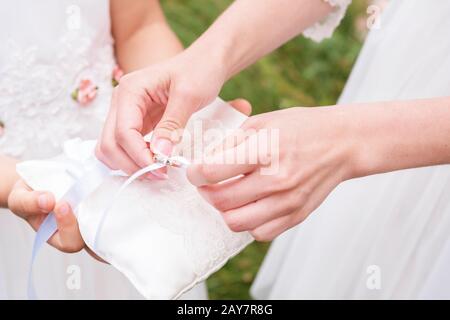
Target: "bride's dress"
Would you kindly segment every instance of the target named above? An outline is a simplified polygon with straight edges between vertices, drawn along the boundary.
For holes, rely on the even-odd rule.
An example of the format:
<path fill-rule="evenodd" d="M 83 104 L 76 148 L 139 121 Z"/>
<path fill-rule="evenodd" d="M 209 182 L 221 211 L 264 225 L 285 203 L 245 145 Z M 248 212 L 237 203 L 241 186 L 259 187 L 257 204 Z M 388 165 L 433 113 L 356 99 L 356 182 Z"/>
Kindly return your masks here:
<path fill-rule="evenodd" d="M 253 295 L 258 298 L 281 298 L 294 299 L 317 298 L 381 299 L 386 298 L 450 298 L 450 278 L 447 274 L 450 267 L 450 166 L 445 165 L 387 173 L 348 181 L 339 186 L 305 222 L 281 236 L 273 243 L 252 289 Z M 339 103 L 421 98 L 450 95 L 450 1 L 443 1 L 397 0 L 390 2 L 382 17 L 380 28 L 371 31 Z"/>
<path fill-rule="evenodd" d="M 0 13 L 0 87 L 0 153 L 23 160 L 45 158 L 60 154 L 63 141 L 76 137 L 95 139 L 99 133 L 108 108 L 112 89 L 112 73 L 116 63 L 113 52 L 113 42 L 110 31 L 109 0 L 45 0 L 41 1 L 17 0 L 2 3 Z M 73 254 L 63 254 L 47 245 L 39 254 L 34 269 L 34 281 L 39 298 L 69 299 L 74 298 L 97 299 L 141 298 L 139 294 L 120 273 L 110 266 L 96 261 L 84 252 Z M 35 232 L 23 221 L 6 210 L 0 210 L 0 299 L 26 298 L 27 275 L 31 254 L 31 246 Z M 71 95 L 82 79 L 88 79 L 98 88 L 97 95 L 90 104 L 83 106 L 72 99 Z M 202 285 L 187 293 L 184 298 L 206 298 L 206 291 Z M 80 275 L 80 287 L 66 284 Z"/>

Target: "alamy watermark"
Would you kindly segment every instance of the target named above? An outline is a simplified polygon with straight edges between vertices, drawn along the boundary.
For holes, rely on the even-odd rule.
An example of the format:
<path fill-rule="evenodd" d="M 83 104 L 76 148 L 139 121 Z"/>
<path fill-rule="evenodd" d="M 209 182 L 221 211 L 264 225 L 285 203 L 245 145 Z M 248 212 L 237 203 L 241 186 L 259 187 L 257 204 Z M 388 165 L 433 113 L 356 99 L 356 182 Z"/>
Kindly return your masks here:
<path fill-rule="evenodd" d="M 80 290 L 81 288 L 81 270 L 80 266 L 76 265 L 69 265 L 66 270 L 66 272 L 68 276 L 66 280 L 66 287 L 70 290 Z"/>
<path fill-rule="evenodd" d="M 366 284 L 367 289 L 372 290 L 381 290 L 381 268 L 377 265 L 369 265 L 366 270 L 367 275 Z"/>
<path fill-rule="evenodd" d="M 182 141 L 177 150 L 177 153 L 197 164 L 214 164 L 237 165 L 256 165 L 262 175 L 273 175 L 277 173 L 279 169 L 280 153 L 280 129 L 250 129 L 246 130 L 242 129 L 226 130 L 215 128 L 203 129 L 203 121 L 195 121 L 192 130 L 181 130 L 173 132 L 171 139 L 173 141 Z"/>

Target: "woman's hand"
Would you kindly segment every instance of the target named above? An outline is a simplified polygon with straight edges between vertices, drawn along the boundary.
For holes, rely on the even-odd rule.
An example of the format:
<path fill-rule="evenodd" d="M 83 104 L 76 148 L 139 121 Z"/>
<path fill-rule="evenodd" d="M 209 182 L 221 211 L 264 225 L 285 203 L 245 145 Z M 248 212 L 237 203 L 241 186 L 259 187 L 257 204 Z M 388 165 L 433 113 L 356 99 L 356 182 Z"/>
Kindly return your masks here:
<path fill-rule="evenodd" d="M 235 1 L 213 24 L 208 30 L 187 49 L 171 59 L 124 76 L 114 93 L 110 112 L 97 148 L 97 157 L 113 169 L 120 169 L 130 174 L 152 163 L 151 153 L 143 137 L 155 128 L 150 148 L 154 151 L 169 154 L 190 116 L 200 108 L 205 106 L 216 97 L 225 81 L 310 26 L 324 18 L 332 11 L 332 7 L 323 1 L 309 0 L 294 1 L 286 0 L 272 0 L 268 1 Z M 129 23 L 119 24 L 120 28 L 112 28 L 118 31 L 124 28 L 128 29 Z M 133 50 L 129 52 L 144 52 L 146 57 L 153 49 L 145 50 Z M 138 40 L 132 43 L 146 43 L 153 46 L 154 42 Z M 117 12 L 122 12 L 129 4 L 118 8 Z M 278 22 L 274 24 L 266 23 L 269 20 Z M 143 11 L 136 6 L 136 12 Z M 152 11 L 160 13 L 160 9 Z M 158 45 L 165 42 L 158 41 Z M 122 66 L 126 64 L 119 61 Z"/>
<path fill-rule="evenodd" d="M 191 56 L 185 52 L 165 62 L 128 74 L 121 78 L 120 83 L 115 89 L 110 112 L 108 116 L 96 151 L 97 157 L 111 168 L 124 170 L 129 174 L 136 172 L 139 168 L 144 167 L 152 163 L 151 153 L 144 139 L 145 135 L 154 129 L 152 141 L 150 147 L 152 151 L 167 154 L 171 153 L 173 145 L 179 137 L 180 131 L 193 113 L 216 98 L 224 81 L 223 75 L 216 70 L 199 69 L 194 66 L 202 63 L 194 63 L 194 59 L 204 59 L 200 56 Z M 245 113 L 249 112 L 249 107 L 245 107 L 242 111 Z"/>
<path fill-rule="evenodd" d="M 58 250 L 68 253 L 74 253 L 86 248 L 85 244 L 81 236 L 76 218 L 70 206 L 67 202 L 63 201 L 56 203 L 53 195 L 48 192 L 33 191 L 27 186 L 23 180 L 19 180 L 14 186 L 8 197 L 8 206 L 11 211 L 28 222 L 36 232 L 48 214 L 53 211 L 57 222 L 58 230 L 47 242 Z M 92 255 L 90 249 L 86 250 Z M 93 255 L 97 260 L 98 257 Z"/>
<path fill-rule="evenodd" d="M 272 142 L 265 149 L 264 138 L 257 148 L 258 161 L 233 164 L 214 164 L 224 159 L 234 159 L 229 155 L 238 155 L 243 159 L 254 151 L 251 147 L 255 134 L 250 135 L 238 134 L 227 139 L 224 150 L 216 152 L 204 162 L 213 164 L 197 164 L 188 168 L 188 176 L 191 182 L 198 187 L 201 194 L 222 213 L 230 228 L 235 231 L 250 231 L 257 240 L 271 240 L 279 234 L 303 221 L 327 196 L 341 182 L 348 179 L 397 170 L 450 163 L 450 97 L 431 99 L 372 103 L 316 108 L 293 108 L 251 117 L 243 124 L 243 129 L 259 133 L 265 130 L 278 132 L 278 146 Z"/>
<path fill-rule="evenodd" d="M 196 186 L 203 197 L 221 212 L 228 226 L 234 231 L 250 231 L 257 240 L 270 241 L 286 230 L 300 223 L 316 208 L 338 184 L 356 174 L 355 162 L 356 156 L 355 139 L 351 134 L 341 107 L 323 107 L 319 108 L 293 108 L 250 117 L 243 125 L 244 132 L 229 139 L 222 150 L 205 159 L 205 164 L 194 164 L 188 170 L 188 179 Z M 244 159 L 248 159 L 235 164 L 222 164 L 224 159 Z M 248 154 L 257 154 L 257 161 L 249 162 Z M 258 146 L 256 151 L 254 140 L 259 133 Z M 268 135 L 272 136 L 272 141 L 266 145 Z"/>

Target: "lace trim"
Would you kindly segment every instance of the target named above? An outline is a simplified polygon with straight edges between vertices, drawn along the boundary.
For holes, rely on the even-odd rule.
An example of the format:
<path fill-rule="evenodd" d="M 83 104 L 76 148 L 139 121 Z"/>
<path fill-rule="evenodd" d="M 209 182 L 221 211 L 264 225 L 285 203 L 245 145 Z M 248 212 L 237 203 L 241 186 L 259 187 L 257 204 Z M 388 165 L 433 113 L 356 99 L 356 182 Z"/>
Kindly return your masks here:
<path fill-rule="evenodd" d="M 336 9 L 327 16 L 325 20 L 316 23 L 312 26 L 305 30 L 303 33 L 304 36 L 318 42 L 331 37 L 334 31 L 339 25 L 345 14 L 348 6 L 351 2 L 351 0 L 323 0 Z"/>

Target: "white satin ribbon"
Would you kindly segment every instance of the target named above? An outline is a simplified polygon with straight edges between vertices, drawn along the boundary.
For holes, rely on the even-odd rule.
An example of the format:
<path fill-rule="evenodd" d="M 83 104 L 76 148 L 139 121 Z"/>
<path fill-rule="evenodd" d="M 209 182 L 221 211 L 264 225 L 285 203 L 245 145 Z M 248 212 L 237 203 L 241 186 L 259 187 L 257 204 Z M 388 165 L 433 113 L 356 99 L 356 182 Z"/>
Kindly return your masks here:
<path fill-rule="evenodd" d="M 74 212 L 79 204 L 88 196 L 100 186 L 106 177 L 111 176 L 124 176 L 123 172 L 115 170 L 111 170 L 95 158 L 94 164 L 85 169 L 85 165 L 75 165 L 75 170 L 68 170 L 68 173 L 73 177 L 75 181 L 72 186 L 61 199 L 68 202 Z M 110 210 L 113 206 L 114 202 L 131 183 L 140 177 L 152 171 L 171 165 L 177 167 L 186 168 L 191 163 L 186 159 L 179 156 L 170 157 L 162 155 L 158 155 L 156 162 L 139 170 L 129 177 L 121 186 L 113 196 L 109 205 L 101 214 L 100 221 L 94 237 L 94 253 L 97 249 L 97 246 L 100 234 L 103 228 L 104 223 Z M 57 230 L 57 225 L 53 212 L 50 212 L 37 231 L 34 241 L 29 269 L 28 282 L 28 295 L 29 299 L 36 299 L 37 297 L 34 286 L 33 275 L 33 266 L 37 255 L 43 244 L 49 240 L 54 235 Z"/>

